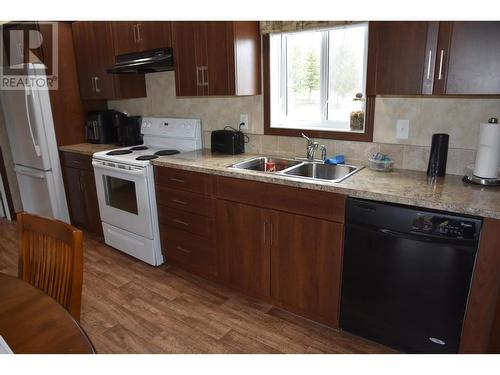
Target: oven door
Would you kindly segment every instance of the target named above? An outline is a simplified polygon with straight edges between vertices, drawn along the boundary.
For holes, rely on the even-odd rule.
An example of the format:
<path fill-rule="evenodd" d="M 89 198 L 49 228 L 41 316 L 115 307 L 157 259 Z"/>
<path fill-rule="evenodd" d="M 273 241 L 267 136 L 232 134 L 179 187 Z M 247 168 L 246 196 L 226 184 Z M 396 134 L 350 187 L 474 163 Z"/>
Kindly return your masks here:
<path fill-rule="evenodd" d="M 96 183 L 96 187 L 99 205 L 101 220 L 106 223 L 146 238 L 153 239 L 153 235 L 148 181 L 147 174 L 147 168 L 141 168 L 115 163 L 110 163 L 98 160 L 93 160 L 93 164 Z"/>

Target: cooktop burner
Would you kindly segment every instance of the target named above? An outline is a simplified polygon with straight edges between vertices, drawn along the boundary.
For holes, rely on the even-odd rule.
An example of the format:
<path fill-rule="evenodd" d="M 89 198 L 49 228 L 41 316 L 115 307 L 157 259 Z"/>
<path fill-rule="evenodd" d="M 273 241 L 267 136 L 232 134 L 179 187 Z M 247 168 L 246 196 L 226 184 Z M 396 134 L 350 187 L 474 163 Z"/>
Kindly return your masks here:
<path fill-rule="evenodd" d="M 128 154 L 133 152 L 129 150 L 115 150 L 113 151 L 107 152 L 106 155 L 114 156 L 117 155 L 123 155 Z"/>
<path fill-rule="evenodd" d="M 160 150 L 155 153 L 155 155 L 160 156 L 164 156 L 177 154 L 180 152 L 177 150 Z"/>
<path fill-rule="evenodd" d="M 149 148 L 146 146 L 135 146 L 128 149 L 131 151 L 139 151 L 146 150 Z"/>
<path fill-rule="evenodd" d="M 155 155 L 143 155 L 138 157 L 137 156 L 136 160 L 140 160 L 141 161 L 155 159 L 159 157 Z"/>

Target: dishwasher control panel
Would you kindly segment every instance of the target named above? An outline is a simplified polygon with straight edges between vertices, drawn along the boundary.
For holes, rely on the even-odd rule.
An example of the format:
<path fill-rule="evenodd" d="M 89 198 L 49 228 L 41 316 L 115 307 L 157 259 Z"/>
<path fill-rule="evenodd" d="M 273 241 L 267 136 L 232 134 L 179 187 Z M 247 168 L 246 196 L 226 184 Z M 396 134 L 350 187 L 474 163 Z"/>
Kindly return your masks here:
<path fill-rule="evenodd" d="M 429 214 L 418 214 L 413 221 L 412 232 L 420 233 L 433 236 L 438 236 L 450 238 L 465 239 L 476 239 L 477 228 L 474 221 L 469 221 L 465 219 L 456 219 L 445 216 Z"/>

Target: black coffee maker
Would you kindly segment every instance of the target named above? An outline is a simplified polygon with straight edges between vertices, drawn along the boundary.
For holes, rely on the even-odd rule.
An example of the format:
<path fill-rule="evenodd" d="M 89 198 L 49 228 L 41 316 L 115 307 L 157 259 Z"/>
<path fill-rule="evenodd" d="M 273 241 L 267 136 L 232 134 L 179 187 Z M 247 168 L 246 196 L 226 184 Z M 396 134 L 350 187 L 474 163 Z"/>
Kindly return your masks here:
<path fill-rule="evenodd" d="M 117 141 L 117 132 L 113 122 L 114 116 L 122 113 L 112 110 L 99 110 L 95 111 L 90 111 L 86 114 L 85 133 L 86 142 L 100 144 L 115 144 Z"/>
<path fill-rule="evenodd" d="M 117 145 L 125 147 L 126 146 L 130 146 L 139 145 L 143 143 L 141 131 L 141 116 L 128 116 L 125 114 L 120 112 L 116 112 L 113 116 L 113 124 L 116 130 L 117 134 Z"/>

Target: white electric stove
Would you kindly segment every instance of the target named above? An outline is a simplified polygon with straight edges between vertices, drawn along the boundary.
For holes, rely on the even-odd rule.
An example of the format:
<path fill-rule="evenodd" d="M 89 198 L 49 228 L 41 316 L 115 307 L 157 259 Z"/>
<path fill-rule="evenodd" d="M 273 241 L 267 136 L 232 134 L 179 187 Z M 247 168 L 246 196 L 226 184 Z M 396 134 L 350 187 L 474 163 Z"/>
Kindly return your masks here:
<path fill-rule="evenodd" d="M 161 250 L 157 212 L 153 168 L 150 161 L 160 157 L 178 154 L 202 149 L 202 142 L 201 123 L 199 119 L 167 118 L 148 117 L 142 119 L 141 130 L 145 144 L 131 147 L 125 147 L 93 154 L 93 162 L 99 206 L 105 241 L 109 245 L 145 262 L 154 265 L 160 265 L 164 261 Z"/>

